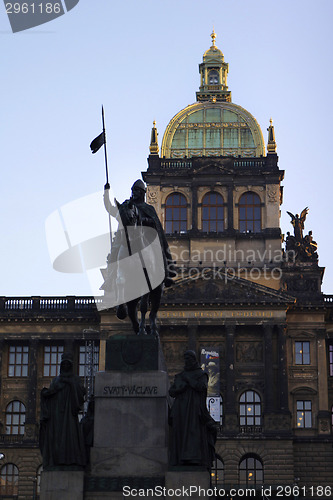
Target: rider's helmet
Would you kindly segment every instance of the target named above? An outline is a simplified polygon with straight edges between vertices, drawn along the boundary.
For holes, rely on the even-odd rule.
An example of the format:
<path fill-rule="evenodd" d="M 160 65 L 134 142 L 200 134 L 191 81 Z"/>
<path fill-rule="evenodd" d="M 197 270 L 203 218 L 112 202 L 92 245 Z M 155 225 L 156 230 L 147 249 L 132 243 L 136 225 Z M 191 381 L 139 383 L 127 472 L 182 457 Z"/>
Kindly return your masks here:
<path fill-rule="evenodd" d="M 133 190 L 134 188 L 138 188 L 144 191 L 145 193 L 146 191 L 146 186 L 144 182 L 140 179 L 139 179 L 135 181 L 131 189 Z"/>

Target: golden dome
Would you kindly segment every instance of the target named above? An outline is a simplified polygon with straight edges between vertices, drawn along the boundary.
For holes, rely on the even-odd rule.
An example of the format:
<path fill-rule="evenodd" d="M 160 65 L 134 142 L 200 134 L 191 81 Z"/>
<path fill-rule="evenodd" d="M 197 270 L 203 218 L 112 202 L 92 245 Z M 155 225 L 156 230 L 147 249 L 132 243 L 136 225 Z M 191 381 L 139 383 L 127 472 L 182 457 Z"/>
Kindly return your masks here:
<path fill-rule="evenodd" d="M 188 106 L 176 114 L 168 124 L 163 137 L 160 156 L 168 158 L 178 158 L 198 156 L 227 156 L 258 157 L 265 154 L 265 147 L 262 132 L 258 123 L 255 119 L 247 110 L 233 103 L 220 101 L 216 102 L 212 97 L 211 101 L 201 101 Z"/>

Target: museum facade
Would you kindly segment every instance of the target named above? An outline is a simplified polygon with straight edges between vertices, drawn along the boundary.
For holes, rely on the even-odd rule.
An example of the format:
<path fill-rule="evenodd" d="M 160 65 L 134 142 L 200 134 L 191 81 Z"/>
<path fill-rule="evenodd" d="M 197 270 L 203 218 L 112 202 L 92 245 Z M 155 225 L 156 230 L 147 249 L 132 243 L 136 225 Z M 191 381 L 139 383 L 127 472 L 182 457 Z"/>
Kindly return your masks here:
<path fill-rule="evenodd" d="M 318 250 L 311 231 L 305 232 L 307 210 L 291 216 L 291 232 L 284 238 L 280 226 L 280 209 L 283 199 L 283 171 L 279 167 L 273 121 L 268 126 L 268 137 L 266 146 L 259 124 L 247 110 L 233 103 L 227 83 L 228 66 L 212 32 L 212 46 L 205 52 L 199 68 L 200 84 L 195 103 L 179 111 L 167 125 L 160 147 L 155 122 L 152 128 L 148 169 L 141 174 L 147 186 L 147 202 L 155 208 L 164 228 L 177 271 L 173 286 L 165 289 L 159 313 L 159 333 L 170 381 L 183 365 L 183 354 L 186 349 L 194 349 L 209 375 L 208 406 L 219 428 L 214 466 L 211 477 L 212 485 L 226 489 L 255 487 L 260 497 L 265 487 L 267 496 L 288 497 L 292 487 L 294 497 L 317 498 L 331 497 L 333 492 L 333 297 L 320 292 L 324 269 L 318 265 Z M 59 372 L 61 353 L 73 351 L 76 372 L 83 378 L 89 394 L 93 393 L 94 373 L 105 368 L 105 348 L 107 339 L 115 334 L 131 332 L 128 321 L 118 321 L 114 308 L 98 309 L 94 297 L 1 297 L 0 302 L 0 426 L 0 492 L 1 498 L 17 498 L 23 500 L 38 498 L 42 459 L 38 447 L 40 393 Z M 92 491 L 88 470 L 85 490 Z M 93 493 L 87 493 L 86 499 L 94 499 Z"/>

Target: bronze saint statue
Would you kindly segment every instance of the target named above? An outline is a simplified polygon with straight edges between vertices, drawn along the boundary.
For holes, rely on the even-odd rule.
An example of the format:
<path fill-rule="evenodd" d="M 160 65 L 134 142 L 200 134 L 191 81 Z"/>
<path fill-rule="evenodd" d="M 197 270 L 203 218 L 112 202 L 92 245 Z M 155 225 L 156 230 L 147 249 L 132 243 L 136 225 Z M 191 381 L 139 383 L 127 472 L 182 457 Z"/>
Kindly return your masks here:
<path fill-rule="evenodd" d="M 83 438 L 81 426 L 79 424 L 78 415 L 84 403 L 85 388 L 83 386 L 79 377 L 73 374 L 73 359 L 71 353 L 63 353 L 62 358 L 59 376 L 55 377 L 51 383 L 49 389 L 43 388 L 41 392 L 40 442 L 39 443 L 41 452 L 43 459 L 43 469 L 46 470 L 54 469 L 65 466 L 77 466 L 81 467 L 85 466 L 86 462 L 85 446 Z"/>
<path fill-rule="evenodd" d="M 171 397 L 175 398 L 170 414 L 171 436 L 170 465 L 174 466 L 183 465 L 196 465 L 210 468 L 215 456 L 215 444 L 217 433 L 217 427 L 215 422 L 209 414 L 206 404 L 208 381 L 208 376 L 200 367 L 194 351 L 189 350 L 184 353 L 185 366 L 183 371 L 175 376 L 174 382 L 170 388 L 169 393 Z"/>
<path fill-rule="evenodd" d="M 121 223 L 121 228 L 117 231 L 112 243 L 111 253 L 108 257 L 108 265 L 118 261 L 136 252 L 138 254 L 150 243 L 144 240 L 146 232 L 137 232 L 138 237 L 131 240 L 129 236 L 129 228 L 133 227 L 140 228 L 151 228 L 156 231 L 162 254 L 162 283 L 155 287 L 151 286 L 148 273 L 140 254 L 143 267 L 144 275 L 150 292 L 127 302 L 118 301 L 117 313 L 118 319 L 124 319 L 128 314 L 133 326 L 134 332 L 138 334 L 146 334 L 145 317 L 148 307 L 148 298 L 151 304 L 150 319 L 150 333 L 157 336 L 156 318 L 164 286 L 171 286 L 172 278 L 176 275 L 169 247 L 161 224 L 154 207 L 145 202 L 146 186 L 140 178 L 132 185 L 132 197 L 121 204 L 115 200 L 115 206 L 110 202 L 109 195 L 110 184 L 105 184 L 104 197 L 104 202 L 106 210 Z M 116 286 L 120 290 L 126 285 L 121 275 L 115 278 L 111 272 L 101 288 L 106 291 Z M 140 324 L 137 317 L 137 306 L 140 300 L 141 319 Z M 135 241 L 141 238 L 139 234 L 143 234 L 141 242 Z"/>

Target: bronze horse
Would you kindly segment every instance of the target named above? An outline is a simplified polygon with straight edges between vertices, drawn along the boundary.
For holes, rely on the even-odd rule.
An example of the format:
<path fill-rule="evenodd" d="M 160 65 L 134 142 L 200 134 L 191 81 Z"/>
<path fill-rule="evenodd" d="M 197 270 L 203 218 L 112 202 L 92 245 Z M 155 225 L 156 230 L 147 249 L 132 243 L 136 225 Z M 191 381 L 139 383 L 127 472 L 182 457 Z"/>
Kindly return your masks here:
<path fill-rule="evenodd" d="M 117 203 L 119 213 L 123 228 L 118 236 L 118 250 L 117 255 L 119 259 L 124 255 L 130 255 L 136 250 L 140 255 L 142 265 L 149 289 L 149 293 L 146 293 L 141 296 L 117 306 L 117 317 L 122 320 L 128 316 L 131 322 L 135 334 L 142 335 L 150 334 L 158 337 L 157 321 L 157 314 L 159 309 L 164 287 L 163 281 L 156 287 L 152 288 L 149 279 L 148 274 L 141 256 L 141 250 L 150 244 L 146 237 L 146 233 L 143 229 L 138 211 L 135 205 L 128 200 L 121 204 Z M 129 227 L 137 229 L 135 241 L 129 239 Z M 146 315 L 150 304 L 150 309 L 149 318 L 150 328 L 147 332 L 146 325 Z M 138 316 L 138 308 L 140 308 L 141 317 L 140 322 Z"/>

